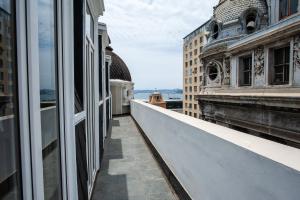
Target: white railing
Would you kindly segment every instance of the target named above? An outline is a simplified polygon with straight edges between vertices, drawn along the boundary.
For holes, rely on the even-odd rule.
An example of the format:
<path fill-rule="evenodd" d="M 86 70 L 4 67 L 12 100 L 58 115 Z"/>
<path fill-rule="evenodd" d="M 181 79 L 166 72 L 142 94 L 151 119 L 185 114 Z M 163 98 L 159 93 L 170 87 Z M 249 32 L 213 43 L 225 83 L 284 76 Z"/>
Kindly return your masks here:
<path fill-rule="evenodd" d="M 300 194 L 300 149 L 290 147 L 224 127 L 151 105 L 134 99 L 131 103 L 131 114 L 158 152 L 173 173 L 192 199 L 199 200 L 213 199 L 236 200 L 276 200 L 299 200 Z"/>

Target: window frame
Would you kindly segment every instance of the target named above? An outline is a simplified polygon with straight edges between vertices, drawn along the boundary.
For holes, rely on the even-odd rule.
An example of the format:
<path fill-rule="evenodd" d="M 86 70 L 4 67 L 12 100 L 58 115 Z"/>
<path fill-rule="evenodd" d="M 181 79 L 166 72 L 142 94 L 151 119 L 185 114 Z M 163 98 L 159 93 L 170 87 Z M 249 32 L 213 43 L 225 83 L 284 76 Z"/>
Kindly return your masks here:
<path fill-rule="evenodd" d="M 291 55 L 291 48 L 290 44 L 286 45 L 273 48 L 272 49 L 273 60 L 271 68 L 272 68 L 272 73 L 270 83 L 272 85 L 278 86 L 281 85 L 289 85 L 291 81 L 291 78 L 290 74 L 291 70 L 291 63 L 290 61 L 292 56 Z M 276 66 L 275 61 L 275 51 L 278 50 L 283 50 L 283 57 L 284 61 L 286 57 L 286 53 L 285 49 L 287 49 L 289 50 L 289 54 L 288 61 L 287 63 L 277 64 Z M 275 68 L 277 67 L 281 67 L 283 71 L 282 75 L 283 81 L 279 83 L 275 83 L 274 79 L 276 75 Z M 285 81 L 285 77 L 284 70 L 285 72 L 285 67 L 289 68 L 288 69 L 288 79 L 289 80 Z"/>
<path fill-rule="evenodd" d="M 241 87 L 252 87 L 254 82 L 254 52 L 250 52 L 252 53 L 246 53 L 238 57 L 238 79 L 237 77 L 238 82 L 238 86 Z M 240 63 L 245 61 L 243 60 L 247 58 L 251 60 L 251 69 L 248 70 L 248 72 L 250 75 L 250 84 L 245 84 L 244 79 L 244 75 L 243 74 L 245 73 L 244 66 L 245 68 L 244 63 Z M 242 78 L 243 76 L 243 79 L 240 78 Z M 243 70 L 242 68 L 243 66 Z"/>
<path fill-rule="evenodd" d="M 281 1 L 283 0 L 278 0 L 278 18 L 279 22 L 281 20 L 283 20 L 298 13 L 299 11 L 299 1 L 297 0 L 297 6 L 296 10 L 298 10 L 294 13 L 292 13 L 291 5 L 291 1 L 293 0 L 286 0 L 288 5 L 287 4 L 287 8 L 288 14 L 284 16 L 279 15 L 281 14 L 280 10 L 281 12 Z"/>

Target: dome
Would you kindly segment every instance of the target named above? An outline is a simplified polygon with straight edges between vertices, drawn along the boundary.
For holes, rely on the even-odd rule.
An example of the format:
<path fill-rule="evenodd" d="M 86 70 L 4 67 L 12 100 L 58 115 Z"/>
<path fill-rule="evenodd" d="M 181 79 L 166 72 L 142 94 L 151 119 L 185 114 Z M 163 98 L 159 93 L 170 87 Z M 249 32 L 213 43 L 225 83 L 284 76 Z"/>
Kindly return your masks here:
<path fill-rule="evenodd" d="M 111 47 L 107 47 L 106 50 L 106 55 L 110 55 L 111 57 L 112 62 L 110 68 L 110 79 L 117 79 L 125 81 L 129 81 L 130 82 L 132 81 L 130 72 L 127 66 L 123 60 L 116 54 L 114 53 L 112 48 Z"/>
<path fill-rule="evenodd" d="M 239 19 L 241 16 L 246 10 L 255 8 L 258 9 L 261 14 L 267 14 L 268 10 L 268 8 L 266 0 L 249 0 L 245 1 L 237 0 L 220 0 L 216 8 L 215 6 L 214 15 L 216 20 L 222 23 L 225 23 L 230 21 Z"/>

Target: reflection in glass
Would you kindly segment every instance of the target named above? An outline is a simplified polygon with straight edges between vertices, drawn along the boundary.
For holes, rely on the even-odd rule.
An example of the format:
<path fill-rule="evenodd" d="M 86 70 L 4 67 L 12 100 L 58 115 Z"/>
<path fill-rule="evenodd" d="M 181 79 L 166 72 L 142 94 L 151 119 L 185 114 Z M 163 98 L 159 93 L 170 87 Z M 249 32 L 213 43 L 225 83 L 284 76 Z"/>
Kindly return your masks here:
<path fill-rule="evenodd" d="M 0 74 L 0 200 L 11 200 L 20 199 L 21 197 L 20 172 L 21 174 L 20 166 L 19 143 L 18 116 L 17 115 L 18 110 L 17 97 L 16 71 L 15 40 L 15 16 L 14 0 L 0 0 Z"/>
<path fill-rule="evenodd" d="M 94 40 L 94 22 L 89 8 L 87 5 L 86 14 L 86 35 L 90 37 L 93 42 Z"/>
<path fill-rule="evenodd" d="M 85 39 L 84 24 L 84 17 L 82 14 L 82 10 L 83 0 L 74 0 L 73 4 L 74 20 L 76 22 L 76 26 L 74 26 L 74 46 L 75 44 L 74 53 L 74 71 L 75 89 L 74 87 L 75 93 L 75 100 L 74 98 L 75 104 L 75 113 L 83 112 L 84 108 L 84 96 L 83 98 L 84 90 L 84 86 L 83 82 L 84 78 L 84 43 Z"/>
<path fill-rule="evenodd" d="M 80 200 L 84 200 L 88 198 L 88 190 L 87 183 L 88 179 L 87 160 L 86 141 L 86 135 L 85 120 L 83 120 L 83 121 L 76 125 L 75 129 L 76 139 L 76 155 L 77 171 L 77 175 L 78 195 L 78 199 Z"/>
<path fill-rule="evenodd" d="M 56 10 L 55 6 L 56 4 L 55 0 L 38 0 L 38 7 L 39 51 L 40 84 L 41 118 L 42 136 L 43 158 L 44 191 L 45 195 L 45 200 L 52 199 L 56 200 L 61 199 L 61 182 L 60 159 L 59 136 L 58 120 L 57 83 L 57 66 L 56 41 L 55 14 Z"/>

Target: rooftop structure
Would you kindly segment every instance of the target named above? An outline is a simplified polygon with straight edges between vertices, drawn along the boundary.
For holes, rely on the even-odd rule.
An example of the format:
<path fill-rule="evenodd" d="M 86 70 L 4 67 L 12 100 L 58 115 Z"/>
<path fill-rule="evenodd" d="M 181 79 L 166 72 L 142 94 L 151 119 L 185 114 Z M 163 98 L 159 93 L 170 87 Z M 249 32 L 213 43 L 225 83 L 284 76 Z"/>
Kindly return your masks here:
<path fill-rule="evenodd" d="M 168 107 L 166 105 L 166 103 L 163 98 L 161 94 L 162 93 L 156 92 L 155 92 L 149 96 L 149 103 L 153 105 L 159 106 L 163 108 L 164 108 Z"/>

